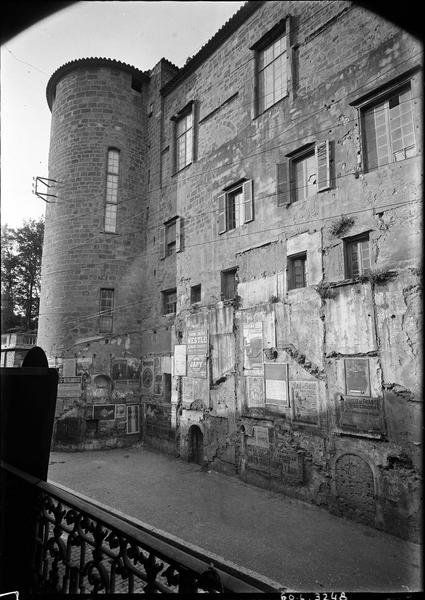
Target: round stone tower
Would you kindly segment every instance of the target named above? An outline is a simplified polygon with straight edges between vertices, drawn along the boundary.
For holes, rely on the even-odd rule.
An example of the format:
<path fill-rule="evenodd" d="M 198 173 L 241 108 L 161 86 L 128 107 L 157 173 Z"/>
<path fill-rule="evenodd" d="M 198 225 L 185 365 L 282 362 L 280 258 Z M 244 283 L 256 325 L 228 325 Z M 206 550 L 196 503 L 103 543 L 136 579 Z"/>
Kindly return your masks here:
<path fill-rule="evenodd" d="M 138 320 L 138 299 L 143 281 L 138 262 L 143 249 L 143 217 L 145 209 L 147 160 L 146 111 L 148 75 L 130 66 L 111 59 L 88 58 L 72 61 L 59 68 L 50 78 L 47 88 L 47 99 L 52 115 L 49 167 L 49 178 L 58 182 L 53 190 L 56 196 L 47 206 L 42 264 L 41 291 L 38 342 L 50 359 L 76 357 L 84 351 L 84 359 L 98 360 L 94 372 L 107 372 L 106 366 L 113 356 L 136 352 L 137 336 L 129 338 Z"/>

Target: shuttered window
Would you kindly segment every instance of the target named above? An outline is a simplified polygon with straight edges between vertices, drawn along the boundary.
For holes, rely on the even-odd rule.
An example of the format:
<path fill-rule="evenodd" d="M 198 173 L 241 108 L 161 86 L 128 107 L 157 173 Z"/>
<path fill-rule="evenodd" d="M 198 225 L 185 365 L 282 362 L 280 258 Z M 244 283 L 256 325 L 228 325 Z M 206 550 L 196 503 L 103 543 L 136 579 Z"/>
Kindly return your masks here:
<path fill-rule="evenodd" d="M 100 317 L 99 322 L 99 331 L 106 333 L 111 333 L 113 326 L 113 319 L 114 297 L 114 290 L 110 289 L 102 288 L 100 291 L 100 308 L 99 313 Z"/>
<path fill-rule="evenodd" d="M 222 300 L 228 300 L 233 299 L 236 295 L 236 288 L 237 284 L 236 279 L 237 268 L 233 268 L 221 272 L 221 292 Z"/>
<path fill-rule="evenodd" d="M 254 218 L 253 195 L 253 181 L 249 180 L 222 194 L 218 198 L 218 234 L 235 229 L 240 226 L 253 220 Z"/>
<path fill-rule="evenodd" d="M 348 239 L 344 241 L 345 259 L 345 277 L 348 279 L 357 277 L 362 274 L 365 274 L 370 271 L 371 266 L 370 257 L 370 253 L 369 234 L 366 234 Z"/>
<path fill-rule="evenodd" d="M 175 218 L 161 226 L 159 232 L 159 240 L 161 251 L 160 258 L 162 259 L 172 255 L 182 250 L 182 217 L 175 217 Z"/>
<path fill-rule="evenodd" d="M 328 139 L 316 145 L 311 144 L 298 151 L 293 152 L 276 165 L 276 194 L 278 206 L 286 206 L 293 202 L 306 200 L 318 193 L 331 188 L 331 144 Z"/>
<path fill-rule="evenodd" d="M 364 158 L 366 170 L 370 170 L 386 164 L 406 159 L 416 154 L 416 146 L 414 130 L 411 89 L 410 84 L 408 84 L 385 99 L 367 107 L 362 110 L 362 123 Z"/>
<path fill-rule="evenodd" d="M 306 268 L 307 252 L 296 254 L 287 258 L 287 275 L 288 279 L 287 284 L 287 288 L 288 290 L 306 287 L 307 283 L 306 278 Z"/>
<path fill-rule="evenodd" d="M 118 197 L 119 170 L 120 154 L 119 150 L 112 148 L 108 149 L 107 163 L 106 186 L 105 213 L 105 219 L 104 226 L 105 232 L 116 232 L 117 209 Z"/>
<path fill-rule="evenodd" d="M 169 314 L 176 313 L 177 297 L 176 288 L 162 292 L 162 304 L 163 314 Z"/>

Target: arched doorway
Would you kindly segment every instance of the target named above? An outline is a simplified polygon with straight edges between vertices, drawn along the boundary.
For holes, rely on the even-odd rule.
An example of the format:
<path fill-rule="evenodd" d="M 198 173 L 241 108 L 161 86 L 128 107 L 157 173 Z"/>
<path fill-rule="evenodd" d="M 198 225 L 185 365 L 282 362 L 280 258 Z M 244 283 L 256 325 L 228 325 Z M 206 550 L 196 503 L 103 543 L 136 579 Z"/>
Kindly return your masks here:
<path fill-rule="evenodd" d="M 189 462 L 194 462 L 201 465 L 203 464 L 203 434 L 201 430 L 198 426 L 192 425 L 189 430 Z"/>
<path fill-rule="evenodd" d="M 346 515 L 367 524 L 373 525 L 375 514 L 375 500 L 374 479 L 372 471 L 370 467 L 362 457 L 352 454 L 344 454 L 337 460 L 335 469 L 336 485 L 336 490 L 340 506 Z"/>

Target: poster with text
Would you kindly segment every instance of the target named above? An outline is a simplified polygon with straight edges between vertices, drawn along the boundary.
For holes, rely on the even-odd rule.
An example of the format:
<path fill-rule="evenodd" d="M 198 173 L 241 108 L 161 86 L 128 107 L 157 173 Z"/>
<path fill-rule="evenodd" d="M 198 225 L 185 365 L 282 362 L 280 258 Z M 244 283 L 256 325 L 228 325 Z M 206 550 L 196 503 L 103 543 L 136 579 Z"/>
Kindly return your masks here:
<path fill-rule="evenodd" d="M 182 344 L 174 346 L 174 376 L 186 376 L 186 345 Z"/>
<path fill-rule="evenodd" d="M 262 370 L 263 366 L 263 333 L 262 322 L 255 322 L 253 323 L 245 323 L 243 326 L 243 339 L 244 361 L 244 370 Z"/>
<path fill-rule="evenodd" d="M 313 381 L 290 381 L 291 393 L 294 413 L 293 415 L 294 421 L 310 424 L 319 425 L 318 400 L 318 383 Z"/>
<path fill-rule="evenodd" d="M 357 395 L 366 396 L 370 396 L 370 384 L 369 359 L 357 358 L 344 359 L 345 371 L 346 394 L 352 396 Z"/>
<path fill-rule="evenodd" d="M 197 378 L 206 378 L 207 374 L 206 365 L 206 359 L 208 352 L 208 334 L 206 329 L 189 329 L 187 332 L 187 376 Z"/>
<path fill-rule="evenodd" d="M 288 363 L 265 363 L 264 366 L 265 392 L 265 397 L 266 405 L 279 412 L 285 412 L 285 409 L 289 407 L 288 380 Z"/>

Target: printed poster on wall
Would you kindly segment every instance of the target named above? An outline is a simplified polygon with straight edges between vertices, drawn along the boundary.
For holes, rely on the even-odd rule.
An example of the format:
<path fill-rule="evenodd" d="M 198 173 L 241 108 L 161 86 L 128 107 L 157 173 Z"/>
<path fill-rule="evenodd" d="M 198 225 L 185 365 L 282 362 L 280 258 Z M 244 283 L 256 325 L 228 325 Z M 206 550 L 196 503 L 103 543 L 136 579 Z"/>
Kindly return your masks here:
<path fill-rule="evenodd" d="M 174 376 L 186 376 L 186 345 L 182 344 L 174 346 Z"/>
<path fill-rule="evenodd" d="M 264 407 L 265 402 L 264 399 L 264 384 L 263 377 L 246 377 L 246 386 L 247 404 L 249 408 L 260 407 Z"/>
<path fill-rule="evenodd" d="M 154 357 L 154 388 L 153 393 L 156 395 L 161 395 L 162 393 L 162 374 L 161 361 L 161 357 Z"/>
<path fill-rule="evenodd" d="M 207 374 L 206 369 L 206 359 L 208 352 L 208 334 L 206 329 L 189 329 L 187 332 L 187 376 L 195 378 L 206 378 Z"/>
<path fill-rule="evenodd" d="M 371 396 L 370 386 L 369 359 L 360 358 L 344 359 L 345 370 L 346 392 L 347 395 L 356 396 L 354 395 Z"/>
<path fill-rule="evenodd" d="M 113 420 L 115 417 L 115 405 L 114 404 L 110 405 L 94 405 L 94 411 L 93 418 L 99 420 Z"/>
<path fill-rule="evenodd" d="M 311 424 L 319 425 L 318 402 L 318 383 L 313 381 L 291 381 L 291 395 L 294 409 L 294 413 L 293 417 L 295 421 Z"/>
<path fill-rule="evenodd" d="M 262 322 L 255 322 L 253 323 L 245 323 L 243 326 L 243 338 L 244 360 L 244 369 L 249 370 L 262 370 L 263 366 L 263 333 Z"/>
<path fill-rule="evenodd" d="M 285 408 L 289 408 L 288 379 L 288 363 L 265 363 L 264 366 L 265 392 L 265 398 L 266 404 L 279 412 L 285 412 Z"/>
<path fill-rule="evenodd" d="M 147 358 L 142 360 L 142 385 L 143 391 L 148 392 L 152 392 L 153 388 L 154 372 L 154 365 L 153 358 Z"/>

